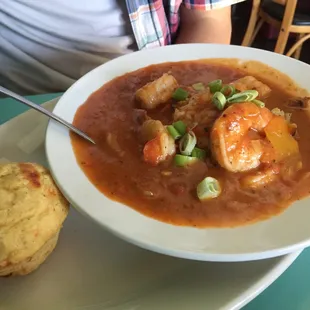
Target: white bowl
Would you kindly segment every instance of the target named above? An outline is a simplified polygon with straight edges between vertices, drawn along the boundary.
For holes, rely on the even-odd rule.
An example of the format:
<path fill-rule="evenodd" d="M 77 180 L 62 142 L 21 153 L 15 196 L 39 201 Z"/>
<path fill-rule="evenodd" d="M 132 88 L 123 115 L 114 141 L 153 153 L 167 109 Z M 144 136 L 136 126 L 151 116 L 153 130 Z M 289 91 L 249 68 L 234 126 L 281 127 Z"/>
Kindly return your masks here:
<path fill-rule="evenodd" d="M 109 199 L 96 189 L 88 179 L 78 165 L 72 148 L 68 130 L 51 121 L 48 126 L 46 137 L 46 151 L 49 164 L 55 180 L 66 197 L 77 209 L 114 234 L 134 244 L 147 249 L 169 255 L 190 259 L 212 261 L 241 261 L 262 259 L 282 255 L 305 247 L 310 244 L 310 229 L 309 220 L 310 216 L 309 199 L 296 202 L 283 213 L 270 219 L 247 226 L 232 228 L 212 228 L 200 229 L 170 225 L 145 216 L 127 206 Z M 153 64 L 172 61 L 194 60 L 204 58 L 238 58 L 244 60 L 254 60 L 261 61 L 288 75 L 301 86 L 310 90 L 310 66 L 291 58 L 257 49 L 233 46 L 206 44 L 191 44 L 170 46 L 131 54 L 118 58 L 103 65 L 90 72 L 74 84 L 61 98 L 55 108 L 54 112 L 69 122 L 72 122 L 77 108 L 84 103 L 90 94 L 115 77 L 134 70 Z"/>

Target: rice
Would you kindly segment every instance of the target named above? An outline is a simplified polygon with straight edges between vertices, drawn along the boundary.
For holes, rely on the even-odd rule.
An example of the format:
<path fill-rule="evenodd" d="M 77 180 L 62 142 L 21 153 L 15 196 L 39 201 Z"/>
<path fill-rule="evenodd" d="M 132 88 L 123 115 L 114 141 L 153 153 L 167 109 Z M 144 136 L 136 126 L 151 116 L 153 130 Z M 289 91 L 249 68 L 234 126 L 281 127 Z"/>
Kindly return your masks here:
<path fill-rule="evenodd" d="M 212 96 L 208 88 L 205 92 L 201 92 L 192 96 L 188 101 L 187 105 L 178 106 L 175 110 L 173 117 L 175 122 L 180 120 L 184 122 L 187 126 L 192 127 L 198 125 L 202 125 L 206 127 L 212 126 L 214 122 L 220 113 L 216 108 L 211 102 Z"/>

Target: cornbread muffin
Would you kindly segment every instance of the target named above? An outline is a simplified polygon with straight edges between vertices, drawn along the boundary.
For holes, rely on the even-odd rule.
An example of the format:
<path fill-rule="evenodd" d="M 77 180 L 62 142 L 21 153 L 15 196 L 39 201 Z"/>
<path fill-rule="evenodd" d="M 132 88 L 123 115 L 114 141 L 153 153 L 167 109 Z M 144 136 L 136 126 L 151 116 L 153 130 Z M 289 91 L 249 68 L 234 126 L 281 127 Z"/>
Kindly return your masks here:
<path fill-rule="evenodd" d="M 58 189 L 47 169 L 39 165 L 30 163 L 10 163 L 0 165 L 0 276 L 17 275 L 24 275 L 29 273 L 36 269 L 48 256 L 56 246 L 60 230 L 69 210 L 69 204 Z"/>

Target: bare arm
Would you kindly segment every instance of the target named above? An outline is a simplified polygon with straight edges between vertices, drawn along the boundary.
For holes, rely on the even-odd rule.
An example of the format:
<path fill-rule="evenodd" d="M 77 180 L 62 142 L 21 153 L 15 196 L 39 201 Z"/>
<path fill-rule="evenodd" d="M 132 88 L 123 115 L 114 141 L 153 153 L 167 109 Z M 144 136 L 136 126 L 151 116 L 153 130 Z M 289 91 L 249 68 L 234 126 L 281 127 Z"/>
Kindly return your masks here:
<path fill-rule="evenodd" d="M 208 11 L 190 10 L 181 5 L 180 12 L 180 31 L 176 41 L 176 43 L 215 43 L 230 44 L 231 36 L 231 6 L 227 7 Z"/>

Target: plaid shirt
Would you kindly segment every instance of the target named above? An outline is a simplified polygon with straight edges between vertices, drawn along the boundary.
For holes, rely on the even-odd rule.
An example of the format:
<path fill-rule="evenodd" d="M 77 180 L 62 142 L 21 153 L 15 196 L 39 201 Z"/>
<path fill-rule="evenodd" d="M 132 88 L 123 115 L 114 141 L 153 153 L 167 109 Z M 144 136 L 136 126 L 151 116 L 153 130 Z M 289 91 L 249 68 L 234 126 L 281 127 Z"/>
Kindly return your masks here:
<path fill-rule="evenodd" d="M 243 0 L 126 0 L 130 19 L 138 47 L 140 50 L 142 49 L 161 46 L 170 44 L 174 41 L 179 25 L 179 8 L 182 3 L 187 9 L 210 10 L 232 5 Z"/>

